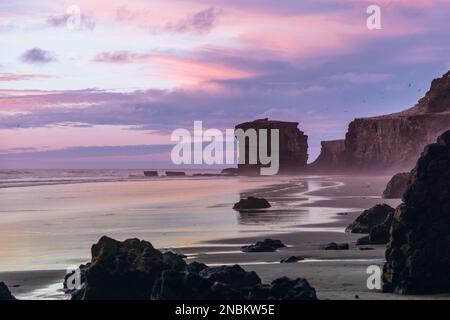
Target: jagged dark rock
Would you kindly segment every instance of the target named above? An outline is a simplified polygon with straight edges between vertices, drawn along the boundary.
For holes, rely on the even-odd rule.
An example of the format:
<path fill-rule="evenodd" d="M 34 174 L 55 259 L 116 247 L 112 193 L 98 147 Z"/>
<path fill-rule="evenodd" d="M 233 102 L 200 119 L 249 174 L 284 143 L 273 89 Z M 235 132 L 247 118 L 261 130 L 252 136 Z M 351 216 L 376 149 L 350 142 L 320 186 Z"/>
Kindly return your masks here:
<path fill-rule="evenodd" d="M 295 256 L 291 256 L 287 258 L 281 260 L 280 263 L 294 263 L 305 259 L 303 257 Z"/>
<path fill-rule="evenodd" d="M 148 242 L 135 239 L 131 239 L 120 242 L 107 237 L 102 237 L 92 248 L 92 261 L 84 266 L 85 278 L 84 287 L 72 293 L 72 299 L 100 300 L 123 299 L 194 300 L 246 300 L 266 296 L 272 299 L 302 299 L 313 300 L 317 299 L 314 288 L 304 279 L 292 280 L 288 278 L 282 278 L 275 280 L 270 284 L 262 284 L 258 275 L 252 271 L 246 271 L 238 265 L 231 266 L 209 267 L 201 263 L 195 262 L 188 264 L 177 254 L 171 252 L 163 253 L 156 249 Z M 281 242 L 274 240 L 271 244 L 281 246 Z"/>
<path fill-rule="evenodd" d="M 294 280 L 290 279 L 286 277 L 282 277 L 273 281 L 270 285 L 259 285 L 255 288 L 250 291 L 249 298 L 251 300 L 317 300 L 315 289 L 311 287 L 307 280 L 302 278 L 298 278 Z"/>
<path fill-rule="evenodd" d="M 256 129 L 258 137 L 260 128 L 269 130 L 274 129 L 279 129 L 279 173 L 296 172 L 304 170 L 306 168 L 308 156 L 308 136 L 298 129 L 298 122 L 290 122 L 270 120 L 266 118 L 239 124 L 235 128 L 235 130 L 241 129 L 245 131 L 249 129 Z M 238 171 L 240 175 L 260 175 L 260 167 L 266 167 L 259 160 L 259 156 L 256 164 L 250 164 L 248 155 L 250 150 L 249 145 L 249 141 L 245 142 L 246 150 L 246 159 L 242 163 L 238 164 Z M 258 146 L 254 146 L 258 153 Z M 269 144 L 270 146 L 270 137 L 268 139 Z"/>
<path fill-rule="evenodd" d="M 392 223 L 390 241 L 386 250 L 386 261 L 383 271 L 383 291 L 405 294 L 416 294 L 450 292 L 450 153 L 450 130 L 440 136 L 435 143 L 427 146 L 424 150 L 411 174 L 411 179 L 403 198 L 404 203 L 397 208 Z"/>
<path fill-rule="evenodd" d="M 129 239 L 122 242 L 104 236 L 95 244 L 91 248 L 92 259 L 90 264 L 85 269 L 85 275 L 86 279 L 84 288 L 79 290 L 75 296 L 78 298 L 91 300 L 100 299 L 149 299 L 155 282 L 161 275 L 164 270 L 182 270 L 186 265 L 183 259 L 175 255 L 165 255 L 153 248 L 150 242 L 133 239 Z"/>
<path fill-rule="evenodd" d="M 257 241 L 255 244 L 241 247 L 241 251 L 246 252 L 272 252 L 284 247 L 287 247 L 279 240 L 266 239 L 262 241 Z"/>
<path fill-rule="evenodd" d="M 238 211 L 243 210 L 259 209 L 263 209 L 270 208 L 271 206 L 269 202 L 266 199 L 253 197 L 252 198 L 251 196 L 246 199 L 242 199 L 238 202 L 234 204 L 233 209 Z"/>
<path fill-rule="evenodd" d="M 173 171 L 166 171 L 165 174 L 167 177 L 171 177 L 173 176 L 175 177 L 186 176 L 186 173 L 185 172 Z"/>
<path fill-rule="evenodd" d="M 357 233 L 370 233 L 371 229 L 377 225 L 381 224 L 387 219 L 389 215 L 392 215 L 395 209 L 386 204 L 379 204 L 366 210 L 351 224 L 346 228 L 346 232 Z"/>
<path fill-rule="evenodd" d="M 308 166 L 311 169 L 324 170 L 324 171 L 340 169 L 346 165 L 345 140 L 341 139 L 342 140 L 321 141 L 321 150 L 320 154 L 316 160 Z"/>
<path fill-rule="evenodd" d="M 349 244 L 347 243 L 338 243 L 332 242 L 327 244 L 322 248 L 325 250 L 348 250 L 349 248 Z"/>
<path fill-rule="evenodd" d="M 144 171 L 144 176 L 148 177 L 152 177 L 159 176 L 158 172 L 156 171 Z"/>
<path fill-rule="evenodd" d="M 235 288 L 239 287 L 244 289 L 249 288 L 261 283 L 261 279 L 259 277 L 254 271 L 248 272 L 243 269 L 238 265 L 228 266 L 211 267 L 203 270 L 198 274 L 203 278 L 212 282 L 220 282 L 228 285 Z"/>
<path fill-rule="evenodd" d="M 358 239 L 357 238 L 356 245 L 360 246 L 363 245 L 367 245 L 371 244 L 370 239 L 370 237 L 369 236 L 366 236 L 362 237 Z"/>
<path fill-rule="evenodd" d="M 4 282 L 0 282 L 0 300 L 16 300 L 16 299 L 11 293 L 9 289 Z"/>
<path fill-rule="evenodd" d="M 402 198 L 403 195 L 406 190 L 410 176 L 410 172 L 407 172 L 403 173 L 399 173 L 394 175 L 388 183 L 383 193 L 383 198 L 389 199 Z"/>

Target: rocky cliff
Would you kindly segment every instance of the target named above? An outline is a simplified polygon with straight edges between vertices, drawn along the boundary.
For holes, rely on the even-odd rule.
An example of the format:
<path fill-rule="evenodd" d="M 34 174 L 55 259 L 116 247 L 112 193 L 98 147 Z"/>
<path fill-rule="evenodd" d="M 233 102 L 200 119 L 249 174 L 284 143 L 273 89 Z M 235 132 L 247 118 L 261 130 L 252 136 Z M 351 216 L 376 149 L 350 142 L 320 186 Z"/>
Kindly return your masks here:
<path fill-rule="evenodd" d="M 310 168 L 328 169 L 331 170 L 340 168 L 345 165 L 345 140 L 334 140 L 330 141 L 321 141 L 321 152 L 319 156 L 310 166 Z"/>
<path fill-rule="evenodd" d="M 390 241 L 386 250 L 386 262 L 383 272 L 383 291 L 407 294 L 416 294 L 450 292 L 450 153 L 450 130 L 438 138 L 436 143 L 428 145 L 425 149 L 411 173 L 409 183 L 403 198 L 404 203 L 399 206 L 396 210 L 390 231 Z"/>
<path fill-rule="evenodd" d="M 345 139 L 345 153 L 339 153 L 333 157 L 325 156 L 330 152 L 327 150 L 328 142 L 322 143 L 322 153 L 318 160 L 322 158 L 326 161 L 320 161 L 320 167 L 335 167 L 336 157 L 342 156 L 345 161 L 341 161 L 342 164 L 339 169 L 357 168 L 362 169 L 388 170 L 390 171 L 406 169 L 410 170 L 426 144 L 432 143 L 442 132 L 450 129 L 450 71 L 442 77 L 432 81 L 430 90 L 426 94 L 414 107 L 398 113 L 376 117 L 356 119 L 350 123 Z"/>
<path fill-rule="evenodd" d="M 269 120 L 267 118 L 239 124 L 234 129 L 241 129 L 245 131 L 249 129 L 255 129 L 258 135 L 258 142 L 260 138 L 259 129 L 265 129 L 269 130 L 274 129 L 279 129 L 279 172 L 281 173 L 298 171 L 306 168 L 308 156 L 308 136 L 298 129 L 298 122 L 290 122 Z M 250 141 L 246 141 L 246 158 L 244 163 L 238 165 L 238 170 L 239 174 L 259 174 L 259 170 L 263 165 L 261 164 L 259 156 L 256 164 L 251 164 L 248 158 L 249 151 L 252 147 L 256 148 L 258 154 L 259 154 L 259 141 L 257 146 L 252 145 Z M 270 146 L 270 135 L 268 136 L 269 155 L 271 151 Z"/>

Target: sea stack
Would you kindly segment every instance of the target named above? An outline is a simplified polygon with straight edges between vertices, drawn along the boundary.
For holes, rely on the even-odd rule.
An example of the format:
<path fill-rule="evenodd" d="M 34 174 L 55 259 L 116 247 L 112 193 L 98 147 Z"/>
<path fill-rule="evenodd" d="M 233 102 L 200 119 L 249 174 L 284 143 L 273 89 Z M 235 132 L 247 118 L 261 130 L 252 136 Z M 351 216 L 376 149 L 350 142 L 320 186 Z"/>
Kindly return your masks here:
<path fill-rule="evenodd" d="M 417 294 L 450 292 L 450 153 L 450 130 L 439 137 L 436 144 L 427 145 L 411 174 L 411 179 L 403 198 L 404 203 L 396 209 L 390 232 L 390 240 L 386 252 L 386 262 L 383 272 L 383 291 L 404 294 Z"/>
<path fill-rule="evenodd" d="M 258 155 L 258 159 L 256 164 L 250 164 L 248 157 L 250 146 L 249 141 L 246 141 L 246 158 L 244 163 L 238 165 L 238 173 L 241 175 L 259 175 L 262 165 L 259 158 L 259 150 L 260 140 L 259 129 L 267 129 L 269 133 L 271 129 L 279 129 L 279 173 L 293 173 L 301 171 L 305 169 L 307 165 L 308 153 L 308 136 L 298 129 L 298 122 L 290 122 L 270 120 L 266 118 L 239 124 L 235 127 L 235 130 L 240 129 L 245 131 L 249 129 L 255 129 L 258 136 L 258 147 L 256 148 Z M 267 135 L 269 150 L 270 153 L 270 134 Z"/>

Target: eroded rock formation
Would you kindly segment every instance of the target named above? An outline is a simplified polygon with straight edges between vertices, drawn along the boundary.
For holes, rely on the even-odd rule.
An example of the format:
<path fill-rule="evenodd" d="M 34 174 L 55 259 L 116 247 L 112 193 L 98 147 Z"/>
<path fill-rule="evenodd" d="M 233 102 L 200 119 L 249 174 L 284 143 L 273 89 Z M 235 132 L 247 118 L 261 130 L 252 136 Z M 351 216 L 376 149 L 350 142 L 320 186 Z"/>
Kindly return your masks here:
<path fill-rule="evenodd" d="M 395 209 L 386 204 L 378 204 L 373 207 L 362 212 L 362 214 L 356 218 L 356 220 L 346 228 L 346 232 L 355 233 L 370 233 L 373 228 L 378 225 L 384 222 L 395 210 Z"/>
<path fill-rule="evenodd" d="M 345 140 L 341 140 L 323 141 L 321 143 L 321 152 L 319 156 L 309 167 L 313 169 L 315 168 L 323 170 L 332 170 L 341 168 L 346 165 L 345 156 L 346 158 L 345 151 Z"/>
<path fill-rule="evenodd" d="M 403 198 L 404 203 L 396 209 L 390 232 L 391 237 L 386 252 L 386 262 L 383 272 L 383 291 L 405 294 L 413 294 L 450 292 L 450 154 L 450 130 L 439 137 L 436 143 L 427 146 L 418 161 L 411 173 L 411 179 Z"/>
<path fill-rule="evenodd" d="M 403 195 L 406 190 L 409 180 L 410 176 L 410 172 L 405 172 L 403 173 L 399 173 L 394 175 L 388 183 L 383 193 L 383 198 L 388 199 L 402 198 Z"/>
<path fill-rule="evenodd" d="M 375 117 L 356 119 L 350 123 L 345 139 L 344 162 L 337 168 L 341 170 L 355 170 L 400 171 L 406 169 L 410 170 L 426 144 L 434 142 L 435 138 L 450 128 L 450 71 L 442 77 L 432 81 L 430 90 L 426 94 L 414 107 L 398 113 Z M 322 146 L 323 150 L 319 162 L 315 167 L 327 169 L 336 165 L 337 156 L 330 157 L 330 144 L 326 141 Z"/>
<path fill-rule="evenodd" d="M 0 282 L 0 300 L 16 300 L 14 296 L 13 296 L 9 290 L 9 289 L 4 282 Z"/>
<path fill-rule="evenodd" d="M 92 261 L 82 267 L 85 281 L 82 288 L 72 293 L 72 299 L 83 299 L 88 300 L 99 299 L 103 300 L 118 299 L 148 299 L 163 300 L 186 299 L 191 300 L 220 299 L 224 300 L 237 299 L 241 300 L 264 299 L 298 299 L 317 300 L 315 289 L 309 285 L 307 280 L 300 278 L 293 280 L 285 277 L 274 280 L 271 284 L 262 284 L 258 274 L 246 271 L 238 265 L 231 266 L 209 267 L 199 262 L 186 263 L 182 256 L 171 252 L 163 253 L 153 247 L 150 242 L 133 239 L 129 239 L 122 242 L 104 236 L 98 242 L 92 246 Z"/>
<path fill-rule="evenodd" d="M 269 120 L 266 118 L 240 124 L 235 127 L 236 130 L 241 129 L 245 131 L 249 129 L 254 129 L 258 132 L 261 129 L 266 129 L 270 131 L 272 129 L 279 129 L 279 173 L 294 172 L 300 171 L 306 168 L 308 156 L 308 145 L 307 141 L 308 137 L 303 132 L 298 129 L 298 122 L 290 122 Z M 248 156 L 250 148 L 249 147 L 249 142 L 247 139 L 246 146 L 246 158 L 244 163 L 238 165 L 238 170 L 239 174 L 259 175 L 261 166 L 263 166 L 258 155 L 257 164 L 251 164 Z M 270 155 L 270 136 L 268 134 L 267 143 Z M 260 135 L 258 134 L 258 139 L 259 141 Z M 257 141 L 259 146 L 261 142 Z"/>

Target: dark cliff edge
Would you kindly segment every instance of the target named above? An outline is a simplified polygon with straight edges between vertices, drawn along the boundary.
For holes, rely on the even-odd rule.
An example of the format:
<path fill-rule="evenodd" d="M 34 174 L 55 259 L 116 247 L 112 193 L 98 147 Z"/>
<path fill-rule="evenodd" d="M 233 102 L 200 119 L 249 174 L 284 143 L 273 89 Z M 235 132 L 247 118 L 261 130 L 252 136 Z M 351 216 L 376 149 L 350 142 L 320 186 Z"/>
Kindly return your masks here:
<path fill-rule="evenodd" d="M 440 78 L 433 80 L 430 89 L 422 99 L 413 107 L 398 113 L 368 118 L 362 118 L 356 119 L 350 123 L 344 142 L 344 149 L 331 147 L 336 141 L 323 141 L 321 154 L 315 162 L 308 167 L 312 169 L 329 170 L 366 170 L 390 172 L 409 170 L 413 167 L 417 158 L 425 146 L 433 142 L 441 134 L 450 128 L 450 71 Z"/>

